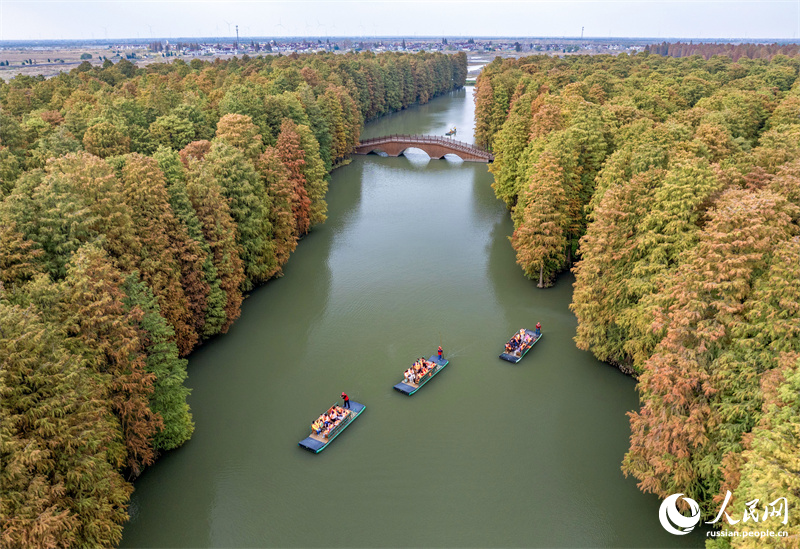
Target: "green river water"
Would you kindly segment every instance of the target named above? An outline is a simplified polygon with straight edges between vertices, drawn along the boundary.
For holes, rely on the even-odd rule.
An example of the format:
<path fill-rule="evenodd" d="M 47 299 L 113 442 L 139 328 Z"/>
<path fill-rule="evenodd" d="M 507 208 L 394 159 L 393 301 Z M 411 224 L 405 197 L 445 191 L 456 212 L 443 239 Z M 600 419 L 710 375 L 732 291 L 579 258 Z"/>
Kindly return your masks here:
<path fill-rule="evenodd" d="M 244 303 L 242 316 L 227 334 L 208 342 L 190 356 L 188 386 L 196 430 L 188 444 L 164 456 L 136 481 L 122 547 L 699 547 L 704 542 L 702 531 L 679 537 L 664 532 L 658 521 L 659 498 L 641 493 L 619 470 L 630 437 L 626 412 L 638 407 L 634 380 L 574 347 L 576 319 L 569 310 L 573 278 L 565 274 L 552 289 L 540 290 L 521 274 L 508 238 L 514 228 L 503 203 L 495 199 L 486 164 L 430 159 L 420 153 L 406 157 L 361 156 L 333 173 L 328 194 L 329 218 L 300 243 L 282 277 L 253 292 Z M 394 133 L 442 134 L 456 124 L 459 140 L 472 142 L 473 112 L 472 87 L 368 124 L 362 138 Z M 344 392 L 368 408 L 320 455 L 305 451 L 296 444 L 307 435 L 309 424 Z M 441 342 L 450 365 L 409 398 L 391 389 L 415 358 L 432 354 Z M 533 328 L 540 320 L 544 337 L 518 365 L 497 358 L 506 339 L 521 327 Z"/>

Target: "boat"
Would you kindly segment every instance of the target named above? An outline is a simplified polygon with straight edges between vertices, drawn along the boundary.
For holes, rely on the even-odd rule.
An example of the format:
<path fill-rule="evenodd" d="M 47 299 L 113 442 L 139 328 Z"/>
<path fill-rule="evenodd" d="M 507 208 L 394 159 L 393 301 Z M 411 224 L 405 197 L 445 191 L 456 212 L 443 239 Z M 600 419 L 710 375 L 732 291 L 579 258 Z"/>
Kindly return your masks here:
<path fill-rule="evenodd" d="M 457 129 L 456 131 L 456 127 L 454 127 L 448 131 L 445 135 L 448 136 L 456 135 Z"/>
<path fill-rule="evenodd" d="M 512 352 L 504 352 L 498 356 L 499 358 L 514 363 L 518 363 L 541 338 L 542 334 L 541 333 L 537 336 L 534 331 L 525 329 L 526 338 L 531 337 L 518 348 Z M 515 333 L 505 346 L 511 345 L 513 340 L 517 333 Z"/>
<path fill-rule="evenodd" d="M 332 427 L 328 433 L 324 431 L 319 434 L 314 433 L 311 429 L 308 437 L 298 443 L 302 447 L 315 453 L 319 453 L 323 450 L 348 426 L 364 411 L 366 405 L 350 400 L 350 409 L 344 408 L 348 412 L 346 416 Z M 333 406 L 338 406 L 338 401 Z M 324 415 L 330 408 L 323 413 Z"/>
<path fill-rule="evenodd" d="M 436 354 L 427 359 L 427 363 L 433 363 L 433 366 L 428 369 L 427 373 L 422 376 L 423 377 L 415 382 L 409 382 L 403 381 L 395 385 L 394 384 L 394 389 L 409 396 L 415 393 L 433 377 L 440 372 L 443 368 L 449 364 L 449 361 L 443 358 L 439 358 L 438 354 Z"/>

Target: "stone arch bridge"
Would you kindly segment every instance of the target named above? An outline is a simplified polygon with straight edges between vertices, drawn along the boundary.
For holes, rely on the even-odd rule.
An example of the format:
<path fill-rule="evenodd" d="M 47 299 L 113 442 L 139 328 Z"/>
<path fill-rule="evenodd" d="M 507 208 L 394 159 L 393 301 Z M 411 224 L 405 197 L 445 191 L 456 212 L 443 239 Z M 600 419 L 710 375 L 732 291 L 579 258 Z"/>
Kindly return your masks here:
<path fill-rule="evenodd" d="M 393 157 L 399 156 L 408 148 L 417 148 L 422 150 L 432 158 L 441 159 L 447 154 L 455 154 L 465 161 L 480 162 L 488 163 L 493 161 L 493 155 L 487 151 L 476 146 L 444 137 L 420 135 L 391 135 L 364 140 L 356 147 L 353 153 L 365 155 L 376 150 L 382 151 Z"/>

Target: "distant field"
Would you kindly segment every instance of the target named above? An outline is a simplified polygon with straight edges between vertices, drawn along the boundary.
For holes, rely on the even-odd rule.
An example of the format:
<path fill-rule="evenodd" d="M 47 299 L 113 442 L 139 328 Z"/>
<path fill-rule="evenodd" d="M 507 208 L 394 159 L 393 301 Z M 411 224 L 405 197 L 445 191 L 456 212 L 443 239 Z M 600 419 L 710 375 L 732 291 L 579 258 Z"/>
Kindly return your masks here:
<path fill-rule="evenodd" d="M 0 49 L 0 61 L 9 61 L 9 66 L 0 66 L 0 78 L 7 81 L 19 74 L 31 76 L 42 75 L 48 78 L 55 76 L 60 72 L 70 71 L 84 61 L 80 56 L 87 53 L 93 57 L 87 61 L 96 65 L 102 64 L 105 57 L 115 62 L 119 60 L 116 51 L 124 56 L 135 51 L 137 58 L 129 60 L 140 66 L 156 62 L 165 62 L 180 58 L 190 61 L 194 56 L 187 56 L 164 58 L 143 48 L 135 50 L 118 50 L 104 46 L 81 46 L 47 49 L 20 48 L 12 49 Z M 529 51 L 520 52 L 508 51 L 498 51 L 468 54 L 468 80 L 474 80 L 484 65 L 492 61 L 496 56 L 505 57 L 521 57 L 538 53 Z M 232 55 L 217 54 L 213 56 L 204 56 L 199 59 L 210 60 L 216 57 L 228 58 Z M 30 59 L 34 61 L 32 65 L 22 63 Z M 557 55 L 557 52 L 547 52 L 548 55 Z"/>
<path fill-rule="evenodd" d="M 76 67 L 85 60 L 93 64 L 102 64 L 105 57 L 115 62 L 120 59 L 115 52 L 120 50 L 110 49 L 106 47 L 78 47 L 74 48 L 34 49 L 0 49 L 0 61 L 9 61 L 9 66 L 0 66 L 0 77 L 6 81 L 20 74 L 32 76 L 41 75 L 52 77 L 63 71 L 68 71 Z M 166 60 L 158 54 L 147 54 L 146 49 L 135 50 L 120 51 L 123 58 L 126 53 L 136 52 L 137 59 L 131 61 L 141 65 Z M 92 59 L 81 59 L 82 54 L 90 54 Z M 22 63 L 30 59 L 34 61 L 32 65 Z"/>

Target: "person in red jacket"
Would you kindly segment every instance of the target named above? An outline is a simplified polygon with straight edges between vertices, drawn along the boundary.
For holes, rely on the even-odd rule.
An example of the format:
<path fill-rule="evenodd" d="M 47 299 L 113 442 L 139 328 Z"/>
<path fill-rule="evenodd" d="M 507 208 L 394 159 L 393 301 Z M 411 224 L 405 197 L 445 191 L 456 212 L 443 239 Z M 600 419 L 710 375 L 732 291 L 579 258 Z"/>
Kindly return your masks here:
<path fill-rule="evenodd" d="M 344 401 L 344 407 L 349 409 L 350 407 L 350 403 L 348 395 L 346 393 L 342 392 L 341 396 Z"/>
<path fill-rule="evenodd" d="M 441 346 L 441 344 L 438 348 L 438 358 L 440 362 L 442 361 L 443 357 L 443 350 Z"/>

